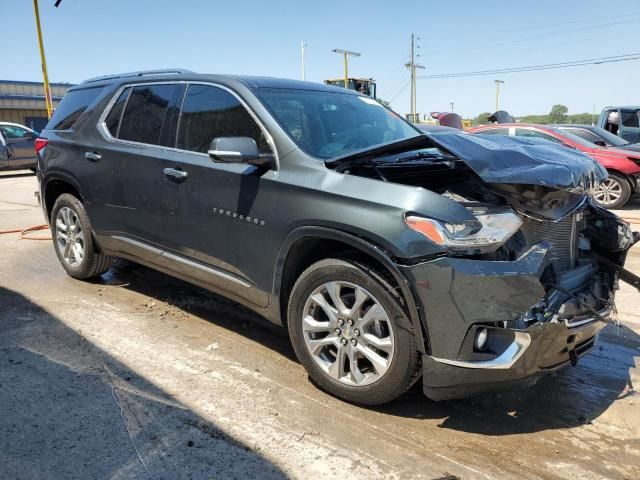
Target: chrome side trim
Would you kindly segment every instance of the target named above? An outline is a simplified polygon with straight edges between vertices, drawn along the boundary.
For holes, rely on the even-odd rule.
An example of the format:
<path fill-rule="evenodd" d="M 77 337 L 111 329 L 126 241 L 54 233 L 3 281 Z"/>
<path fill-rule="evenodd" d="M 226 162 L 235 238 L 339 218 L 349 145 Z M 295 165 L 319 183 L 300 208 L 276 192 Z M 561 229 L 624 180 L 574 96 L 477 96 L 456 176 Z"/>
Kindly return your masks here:
<path fill-rule="evenodd" d="M 223 85 L 212 82 L 180 80 L 172 81 L 126 83 L 120 86 L 113 95 L 98 120 L 97 128 L 102 137 L 109 142 L 155 149 L 163 151 L 170 151 L 205 157 L 209 158 L 208 153 L 197 152 L 181 149 L 126 140 L 117 139 L 112 136 L 106 126 L 106 119 L 118 98 L 125 89 L 132 87 L 151 85 L 166 85 L 183 84 L 187 86 L 183 98 L 183 102 L 186 97 L 189 85 L 206 85 L 215 87 L 226 91 L 236 98 L 247 111 L 257 124 L 265 136 L 274 153 L 275 161 L 275 170 L 279 170 L 279 156 L 276 145 L 271 135 L 253 109 L 234 91 Z M 178 128 L 182 117 L 182 104 L 181 111 L 178 121 L 177 129 Z M 178 131 L 176 128 L 176 137 Z"/>
<path fill-rule="evenodd" d="M 165 251 L 136 240 L 121 236 L 112 236 L 112 238 L 124 242 L 153 253 L 163 258 L 173 262 L 190 267 L 226 280 L 232 282 L 245 288 L 251 288 L 252 285 L 232 275 L 211 267 L 206 266 L 185 258 Z"/>
<path fill-rule="evenodd" d="M 251 288 L 251 285 L 248 283 L 231 275 L 210 267 L 208 267 L 198 263 L 176 255 L 166 252 L 162 253 L 163 258 L 194 268 L 198 269 L 206 273 L 208 273 L 235 283 L 246 288 Z"/>
<path fill-rule="evenodd" d="M 114 235 L 116 236 L 110 236 L 114 239 L 124 242 L 153 253 L 157 255 L 162 255 L 163 250 L 157 248 L 147 244 L 127 237 L 120 236 Z"/>
<path fill-rule="evenodd" d="M 495 359 L 487 361 L 463 361 L 432 357 L 437 362 L 462 368 L 479 369 L 510 369 L 515 363 L 524 353 L 531 343 L 531 339 L 528 333 L 524 332 L 515 332 L 515 339 L 503 353 Z"/>

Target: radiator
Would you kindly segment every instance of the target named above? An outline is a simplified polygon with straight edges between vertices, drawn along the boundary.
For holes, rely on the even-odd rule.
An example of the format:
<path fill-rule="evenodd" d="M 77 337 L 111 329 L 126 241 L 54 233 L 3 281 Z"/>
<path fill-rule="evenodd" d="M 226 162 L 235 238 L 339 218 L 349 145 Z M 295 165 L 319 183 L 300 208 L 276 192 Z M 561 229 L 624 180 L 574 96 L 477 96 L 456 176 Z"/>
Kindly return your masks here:
<path fill-rule="evenodd" d="M 541 220 L 525 217 L 523 221 L 522 230 L 529 246 L 537 244 L 543 241 L 547 241 L 550 245 L 548 257 L 553 265 L 556 273 L 562 273 L 574 268 L 576 263 L 578 243 L 577 215 L 570 215 L 556 222 L 545 220 Z"/>

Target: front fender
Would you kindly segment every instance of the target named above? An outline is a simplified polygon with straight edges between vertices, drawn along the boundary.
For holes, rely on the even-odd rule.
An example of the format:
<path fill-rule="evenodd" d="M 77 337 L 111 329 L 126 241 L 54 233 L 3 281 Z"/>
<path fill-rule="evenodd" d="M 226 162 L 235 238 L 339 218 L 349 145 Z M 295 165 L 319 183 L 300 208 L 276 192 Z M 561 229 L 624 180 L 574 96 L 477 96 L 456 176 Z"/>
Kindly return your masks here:
<path fill-rule="evenodd" d="M 304 226 L 292 230 L 284 240 L 277 257 L 273 283 L 273 290 L 278 297 L 280 294 L 286 261 L 292 248 L 297 241 L 307 238 L 334 240 L 342 242 L 365 254 L 370 256 L 382 264 L 390 273 L 394 277 L 407 304 L 407 310 L 413 326 L 419 351 L 426 354 L 428 349 L 428 334 L 420 311 L 416 303 L 413 288 L 392 259 L 383 249 L 365 239 L 347 232 L 326 227 Z"/>

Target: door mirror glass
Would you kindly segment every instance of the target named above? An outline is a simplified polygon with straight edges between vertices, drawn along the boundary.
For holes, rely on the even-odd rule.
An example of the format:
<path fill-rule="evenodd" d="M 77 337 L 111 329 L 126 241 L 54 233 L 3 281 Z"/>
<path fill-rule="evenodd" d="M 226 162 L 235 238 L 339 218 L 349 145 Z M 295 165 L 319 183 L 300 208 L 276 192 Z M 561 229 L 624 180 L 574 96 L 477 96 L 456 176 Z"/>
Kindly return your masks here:
<path fill-rule="evenodd" d="M 232 163 L 247 163 L 255 165 L 271 165 L 273 161 L 273 155 L 267 154 L 260 154 L 255 140 L 249 137 L 216 137 L 211 143 L 208 152 L 209 155 L 214 161 Z"/>

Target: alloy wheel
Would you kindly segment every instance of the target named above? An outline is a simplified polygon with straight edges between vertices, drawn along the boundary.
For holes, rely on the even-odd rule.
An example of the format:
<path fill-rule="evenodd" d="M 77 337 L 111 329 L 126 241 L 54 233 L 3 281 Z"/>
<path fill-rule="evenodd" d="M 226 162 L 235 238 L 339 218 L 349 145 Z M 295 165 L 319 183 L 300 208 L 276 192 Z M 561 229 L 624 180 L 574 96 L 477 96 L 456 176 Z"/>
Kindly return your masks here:
<path fill-rule="evenodd" d="M 386 312 L 380 303 L 370 292 L 353 283 L 341 281 L 332 281 L 323 284 L 315 289 L 309 296 L 305 304 L 302 322 L 302 328 L 306 347 L 314 360 L 331 378 L 345 384 L 357 386 L 369 385 L 380 379 L 390 367 L 394 353 L 394 337 L 393 326 Z"/>
<path fill-rule="evenodd" d="M 78 267 L 82 262 L 84 257 L 85 243 L 84 232 L 77 215 L 70 207 L 61 207 L 57 214 L 55 223 L 56 229 L 56 240 L 58 248 L 61 253 L 64 260 L 70 267 Z"/>
<path fill-rule="evenodd" d="M 622 185 L 615 179 L 609 177 L 602 182 L 593 194 L 595 200 L 602 205 L 610 205 L 616 203 L 621 197 L 623 193 Z"/>

